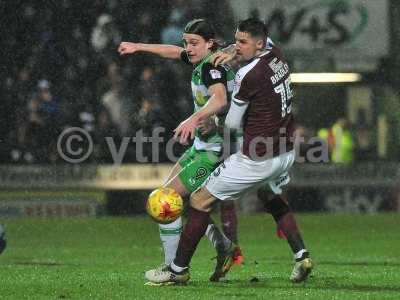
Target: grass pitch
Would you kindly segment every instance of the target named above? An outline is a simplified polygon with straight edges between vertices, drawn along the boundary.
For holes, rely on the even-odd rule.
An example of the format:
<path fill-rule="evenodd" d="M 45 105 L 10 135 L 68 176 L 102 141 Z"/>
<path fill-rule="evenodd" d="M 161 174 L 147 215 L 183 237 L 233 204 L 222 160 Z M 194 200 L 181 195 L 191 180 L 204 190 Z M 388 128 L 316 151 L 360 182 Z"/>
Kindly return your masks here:
<path fill-rule="evenodd" d="M 192 280 L 185 286 L 174 286 L 158 287 L 144 286 L 143 271 L 156 266 L 162 261 L 162 253 L 156 224 L 145 217 L 82 219 L 13 219 L 1 220 L 6 226 L 9 246 L 0 257 L 0 299 L 217 299 L 400 299 L 400 216 L 396 214 L 379 214 L 375 215 L 298 215 L 298 219 L 315 265 L 312 275 L 306 283 L 292 284 L 288 279 L 292 266 L 292 256 L 286 242 L 275 237 L 275 225 L 269 215 L 241 216 L 239 234 L 245 257 L 245 266 L 234 267 L 223 283 L 209 283 L 208 278 L 215 263 L 210 259 L 215 255 L 208 242 L 204 239 L 195 255 L 191 267 Z"/>

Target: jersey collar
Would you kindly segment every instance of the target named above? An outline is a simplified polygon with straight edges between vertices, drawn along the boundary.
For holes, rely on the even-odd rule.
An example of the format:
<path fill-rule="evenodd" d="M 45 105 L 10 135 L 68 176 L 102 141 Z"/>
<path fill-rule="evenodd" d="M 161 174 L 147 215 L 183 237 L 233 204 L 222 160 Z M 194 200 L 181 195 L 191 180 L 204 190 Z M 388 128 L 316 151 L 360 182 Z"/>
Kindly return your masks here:
<path fill-rule="evenodd" d="M 209 60 L 209 59 L 213 53 L 211 52 L 205 56 L 198 64 L 194 65 L 194 68 L 197 69 L 201 68 L 202 65 Z"/>

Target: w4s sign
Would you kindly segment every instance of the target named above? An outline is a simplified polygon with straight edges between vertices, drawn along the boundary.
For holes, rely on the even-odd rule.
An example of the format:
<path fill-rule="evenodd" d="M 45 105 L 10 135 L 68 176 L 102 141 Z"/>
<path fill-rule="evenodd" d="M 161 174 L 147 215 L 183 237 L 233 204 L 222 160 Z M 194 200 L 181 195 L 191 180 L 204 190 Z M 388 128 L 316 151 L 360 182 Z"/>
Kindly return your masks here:
<path fill-rule="evenodd" d="M 295 0 L 271 0 L 267 1 L 255 0 L 244 1 L 232 0 L 232 6 L 237 19 L 241 19 L 256 15 L 267 23 L 269 34 L 273 40 L 284 46 L 286 50 L 295 50 L 330 49 L 336 51 L 342 49 L 356 51 L 355 55 L 362 55 L 370 57 L 386 55 L 388 51 L 389 31 L 388 4 L 386 0 L 305 0 L 301 1 Z"/>

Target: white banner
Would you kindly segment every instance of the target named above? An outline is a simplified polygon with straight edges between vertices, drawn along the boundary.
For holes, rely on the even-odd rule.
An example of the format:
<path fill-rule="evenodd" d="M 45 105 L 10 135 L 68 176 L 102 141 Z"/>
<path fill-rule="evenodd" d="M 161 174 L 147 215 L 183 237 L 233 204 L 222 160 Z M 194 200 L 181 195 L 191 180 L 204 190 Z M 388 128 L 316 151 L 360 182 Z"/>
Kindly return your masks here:
<path fill-rule="evenodd" d="M 388 4 L 387 0 L 305 0 L 301 1 L 295 0 L 250 0 L 246 1 L 238 0 L 231 0 L 232 7 L 237 21 L 255 14 L 267 24 L 270 36 L 296 59 L 314 56 L 315 60 L 326 58 L 335 58 L 339 60 L 352 62 L 356 69 L 361 68 L 360 61 L 365 61 L 365 64 L 370 64 L 372 59 L 376 59 L 388 54 L 389 48 L 389 25 Z"/>

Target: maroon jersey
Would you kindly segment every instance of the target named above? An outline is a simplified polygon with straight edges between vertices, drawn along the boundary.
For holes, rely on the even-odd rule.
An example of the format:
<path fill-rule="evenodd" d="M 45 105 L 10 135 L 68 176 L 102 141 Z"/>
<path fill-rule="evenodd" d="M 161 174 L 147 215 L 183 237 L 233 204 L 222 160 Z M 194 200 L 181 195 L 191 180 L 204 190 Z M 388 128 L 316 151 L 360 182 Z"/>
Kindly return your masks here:
<path fill-rule="evenodd" d="M 233 101 L 238 100 L 250 102 L 244 117 L 243 129 L 244 133 L 243 142 L 243 153 L 253 159 L 265 158 L 277 156 L 293 149 L 293 142 L 294 122 L 291 103 L 293 95 L 290 83 L 290 74 L 288 65 L 281 52 L 278 48 L 274 47 L 271 50 L 257 57 L 237 72 L 235 80 L 235 85 L 233 95 Z"/>

